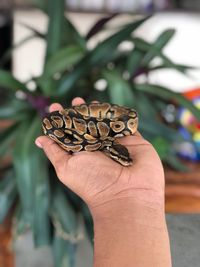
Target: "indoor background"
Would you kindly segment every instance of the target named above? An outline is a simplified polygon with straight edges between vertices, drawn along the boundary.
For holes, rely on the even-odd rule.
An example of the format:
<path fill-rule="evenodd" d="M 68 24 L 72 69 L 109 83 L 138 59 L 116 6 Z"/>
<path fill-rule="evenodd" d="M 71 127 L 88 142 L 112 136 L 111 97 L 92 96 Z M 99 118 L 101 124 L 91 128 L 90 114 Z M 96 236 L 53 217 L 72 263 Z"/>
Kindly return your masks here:
<path fill-rule="evenodd" d="M 91 217 L 85 204 L 76 196 L 56 182 L 55 172 L 34 145 L 34 138 L 41 133 L 41 120 L 49 104 L 56 100 L 68 107 L 73 96 L 83 96 L 88 102 L 92 100 L 106 101 L 135 108 L 140 112 L 140 131 L 154 146 L 162 160 L 166 179 L 166 211 L 174 267 L 198 267 L 200 260 L 200 150 L 200 39 L 200 4 L 198 0 L 142 0 L 106 1 L 76 0 L 58 1 L 48 0 L 44 1 L 30 0 L 0 0 L 0 7 L 0 221 L 0 267 L 26 266 L 31 267 L 41 266 L 46 267 L 92 267 L 92 250 L 93 234 Z M 134 23 L 152 15 L 136 27 Z M 42 174 L 36 170 L 42 168 Z"/>

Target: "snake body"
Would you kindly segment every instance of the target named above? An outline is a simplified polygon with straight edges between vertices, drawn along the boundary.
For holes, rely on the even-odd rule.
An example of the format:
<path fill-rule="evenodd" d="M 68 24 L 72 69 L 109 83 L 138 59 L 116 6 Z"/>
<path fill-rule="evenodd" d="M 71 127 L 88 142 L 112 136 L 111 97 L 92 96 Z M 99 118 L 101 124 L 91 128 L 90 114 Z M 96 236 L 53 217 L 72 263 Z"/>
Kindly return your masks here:
<path fill-rule="evenodd" d="M 95 151 L 99 150 L 102 151 L 111 158 L 124 166 L 128 166 L 132 164 L 132 160 L 129 155 L 128 149 L 116 141 L 116 138 L 125 136 L 132 135 L 137 131 L 138 121 L 137 113 L 135 110 L 125 107 L 117 105 L 112 105 L 108 103 L 92 103 L 88 104 L 83 104 L 58 111 L 51 112 L 44 118 L 42 123 L 44 134 L 48 136 L 61 146 L 65 150 L 69 152 L 90 151 Z"/>

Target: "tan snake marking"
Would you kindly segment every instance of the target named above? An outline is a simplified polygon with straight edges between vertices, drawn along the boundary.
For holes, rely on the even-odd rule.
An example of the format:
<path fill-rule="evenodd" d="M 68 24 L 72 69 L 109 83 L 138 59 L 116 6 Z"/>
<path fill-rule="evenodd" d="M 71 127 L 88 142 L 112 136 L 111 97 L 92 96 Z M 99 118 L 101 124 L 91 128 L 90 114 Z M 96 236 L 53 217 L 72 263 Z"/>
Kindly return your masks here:
<path fill-rule="evenodd" d="M 117 105 L 112 105 L 108 103 L 92 103 L 90 104 L 84 104 L 59 111 L 55 111 L 48 114 L 43 120 L 43 128 L 44 134 L 48 136 L 61 146 L 65 150 L 69 152 L 90 151 L 95 151 L 99 150 L 103 152 L 111 158 L 124 166 L 128 166 L 132 164 L 132 159 L 131 159 L 127 148 L 116 141 L 116 138 L 125 136 L 132 135 L 137 131 L 138 121 L 137 113 L 135 110 L 125 107 Z"/>

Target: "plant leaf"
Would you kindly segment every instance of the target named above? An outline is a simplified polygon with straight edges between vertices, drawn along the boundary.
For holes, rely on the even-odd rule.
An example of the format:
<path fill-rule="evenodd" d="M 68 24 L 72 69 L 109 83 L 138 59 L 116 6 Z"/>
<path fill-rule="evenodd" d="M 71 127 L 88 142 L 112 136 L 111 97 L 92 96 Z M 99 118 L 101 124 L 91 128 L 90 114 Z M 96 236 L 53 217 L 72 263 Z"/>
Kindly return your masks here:
<path fill-rule="evenodd" d="M 143 59 L 143 63 L 144 65 L 148 65 L 150 62 L 158 53 L 157 51 L 159 51 L 161 52 L 162 50 L 171 39 L 174 35 L 175 34 L 175 30 L 173 29 L 168 29 L 166 30 L 160 34 L 160 35 L 156 40 L 151 47 L 148 52 Z"/>
<path fill-rule="evenodd" d="M 158 113 L 154 105 L 152 105 L 152 101 L 151 97 L 150 97 L 146 94 L 142 92 L 136 91 L 134 91 L 134 95 L 135 99 L 134 107 L 138 112 L 138 114 L 142 114 L 145 117 L 153 118 L 157 118 Z M 154 99 L 155 103 L 156 103 L 156 98 L 155 101 Z"/>
<path fill-rule="evenodd" d="M 147 61 L 146 62 L 142 61 L 141 65 L 145 67 L 148 67 L 148 71 L 151 71 L 151 67 L 149 67 L 149 64 L 152 59 L 156 57 L 160 57 L 161 58 L 163 62 L 162 66 L 165 66 L 165 68 L 172 68 L 180 72 L 185 75 L 186 73 L 187 75 L 187 70 L 191 69 L 193 67 L 184 65 L 176 64 L 163 54 L 161 50 L 155 47 L 154 49 L 154 44 L 151 44 L 140 38 L 133 37 L 132 39 L 135 45 L 136 49 L 140 50 L 142 52 L 148 54 L 152 49 L 153 53 L 151 58 Z"/>
<path fill-rule="evenodd" d="M 127 81 L 123 80 L 120 73 L 115 70 L 116 71 L 105 71 L 107 70 L 103 71 L 103 77 L 107 80 L 108 84 L 108 89 L 110 97 L 111 102 L 120 105 L 125 105 L 131 107 L 135 106 L 134 105 L 134 97 L 131 86 L 130 85 Z"/>
<path fill-rule="evenodd" d="M 144 56 L 144 53 L 137 49 L 133 49 L 132 53 L 127 57 L 127 64 L 126 68 L 129 73 L 131 76 L 131 77 L 135 75 L 136 71 L 137 72 L 141 65 L 142 60 Z"/>
<path fill-rule="evenodd" d="M 13 76 L 10 72 L 2 70 L 0 70 L 0 86 L 4 87 L 13 91 L 21 90 L 25 92 L 27 92 L 27 88 L 26 88 L 25 84 L 24 84 L 20 82 L 16 79 Z"/>
<path fill-rule="evenodd" d="M 162 160 L 163 160 L 168 156 L 170 148 L 170 142 L 161 136 L 156 136 L 151 142 L 151 143 L 154 147 L 156 150 L 158 154 L 161 159 Z"/>
<path fill-rule="evenodd" d="M 167 163 L 177 171 L 182 172 L 188 172 L 189 170 L 189 168 L 184 165 L 179 159 L 172 149 L 169 142 L 161 137 L 155 137 L 151 142 L 152 144 L 155 148 L 159 155 L 161 159 Z"/>
<path fill-rule="evenodd" d="M 20 132 L 18 134 L 17 138 L 17 142 L 14 148 L 13 158 L 15 170 L 16 172 L 16 177 L 18 189 L 20 195 L 20 199 L 22 204 L 22 210 L 27 220 L 30 224 L 32 223 L 33 215 L 32 213 L 34 209 L 34 170 L 32 169 L 31 154 L 31 148 L 30 148 L 33 141 L 33 136 L 35 136 L 35 130 L 36 120 L 33 124 L 31 128 L 31 121 L 25 121 L 21 126 Z M 24 136 L 25 131 L 26 135 Z"/>
<path fill-rule="evenodd" d="M 5 218 L 9 210 L 13 204 L 17 196 L 16 182 L 14 178 L 14 173 L 12 169 L 8 171 L 7 171 L 4 178 L 3 176 L 0 180 L 0 224 L 4 222 L 3 221 Z"/>
<path fill-rule="evenodd" d="M 54 93 L 56 92 L 57 83 L 56 79 L 55 81 L 52 77 L 43 76 L 39 76 L 41 77 L 34 78 L 34 80 L 36 83 L 38 87 L 43 93 L 44 95 L 48 97 Z"/>
<path fill-rule="evenodd" d="M 33 162 L 35 169 L 35 191 L 34 206 L 33 229 L 35 245 L 40 246 L 50 244 L 50 231 L 49 210 L 50 194 L 49 185 L 48 166 L 46 157 L 43 152 L 38 149 L 35 162 Z"/>
<path fill-rule="evenodd" d="M 35 146 L 34 141 L 37 136 L 41 134 L 41 122 L 39 118 L 35 115 L 24 122 L 21 126 L 20 132 L 18 134 L 17 142 L 14 148 L 13 158 L 16 175 L 17 186 L 19 192 L 22 209 L 22 216 L 24 224 L 33 227 L 36 245 L 47 244 L 49 243 L 49 229 L 48 210 L 49 186 L 48 186 L 46 169 L 45 163 L 46 161 L 42 153 L 44 153 Z"/>
<path fill-rule="evenodd" d="M 179 64 L 175 64 L 175 68 L 181 72 L 188 75 L 187 72 L 189 70 L 196 70 L 200 68 L 198 67 L 187 65 Z M 162 69 L 173 68 L 174 68 L 174 64 L 167 64 L 170 62 L 165 62 L 165 63 L 158 65 L 157 66 L 148 68 L 149 73 L 151 71 L 153 71 Z"/>
<path fill-rule="evenodd" d="M 58 88 L 56 92 L 56 95 L 62 95 L 71 89 L 72 90 L 75 83 L 84 75 L 89 72 L 90 68 L 98 64 L 98 66 L 105 64 L 107 62 L 109 62 L 112 57 L 114 52 L 117 47 L 121 42 L 129 37 L 134 30 L 138 28 L 141 24 L 145 22 L 149 17 L 147 17 L 130 24 L 129 24 L 125 26 L 120 30 L 116 33 L 109 37 L 98 45 L 95 49 L 90 52 L 88 52 L 84 58 L 78 63 L 71 74 L 68 74 L 62 78 L 58 86 Z"/>
<path fill-rule="evenodd" d="M 91 213 L 88 207 L 85 203 L 83 203 L 81 209 L 81 213 L 82 213 L 85 224 L 85 226 L 89 239 L 89 240 L 93 246 L 94 240 L 94 227 L 92 218 Z"/>
<path fill-rule="evenodd" d="M 189 170 L 189 168 L 181 162 L 177 155 L 175 155 L 175 154 L 172 150 L 165 159 L 166 164 L 167 163 L 176 170 L 180 172 L 188 172 Z"/>
<path fill-rule="evenodd" d="M 9 147 L 11 143 L 15 141 L 18 131 L 19 123 L 15 123 L 8 128 L 3 131 L 0 132 L 0 156 L 5 156 L 5 154 L 9 151 Z"/>
<path fill-rule="evenodd" d="M 140 114 L 139 117 L 139 130 L 142 134 L 144 132 L 152 136 L 163 137 L 167 140 L 171 142 L 180 142 L 184 140 L 182 136 L 180 135 L 178 131 L 172 128 L 171 128 L 160 122 L 154 117 L 155 118 L 145 117 L 147 116 L 142 116 L 142 114 Z"/>
<path fill-rule="evenodd" d="M 30 109 L 30 107 L 26 101 L 20 100 L 15 99 L 8 102 L 1 107 L 0 108 L 0 120 L 5 120 L 9 119 L 13 121 L 14 120 L 16 121 L 21 120 L 26 117 Z"/>
<path fill-rule="evenodd" d="M 54 193 L 52 196 L 52 200 L 50 213 L 53 221 L 55 223 L 53 224 L 57 226 L 57 231 L 65 233 L 70 234 L 73 236 L 77 234 L 77 220 L 76 215 L 68 201 L 62 189 L 60 184 L 56 184 L 54 187 Z M 65 212 L 62 211 L 64 210 Z"/>
<path fill-rule="evenodd" d="M 86 40 L 88 40 L 100 31 L 102 30 L 102 29 L 105 25 L 105 24 L 118 15 L 117 13 L 110 15 L 102 18 L 96 22 L 88 32 L 86 35 Z"/>
<path fill-rule="evenodd" d="M 174 92 L 164 87 L 156 85 L 150 84 L 134 84 L 134 87 L 136 90 L 152 94 L 157 96 L 161 98 L 161 99 L 168 100 L 168 101 L 173 99 L 177 101 L 178 104 L 190 110 L 199 122 L 200 120 L 200 110 L 196 107 L 194 106 L 192 102 L 188 100 L 182 95 L 180 93 Z"/>
<path fill-rule="evenodd" d="M 62 38 L 64 27 L 64 17 L 65 1 L 63 0 L 57 1 L 53 0 L 49 0 L 48 3 L 48 10 L 49 22 L 47 36 L 46 58 L 45 62 L 56 52 L 61 48 L 62 42 Z"/>
<path fill-rule="evenodd" d="M 83 49 L 83 51 L 85 51 L 87 50 L 87 46 L 85 38 L 81 36 L 81 35 L 74 25 L 72 23 L 67 17 L 65 17 L 64 26 L 65 26 L 64 28 L 63 45 L 63 46 L 70 45 L 76 45 Z"/>
<path fill-rule="evenodd" d="M 33 5 L 37 8 L 38 8 L 42 11 L 46 13 L 47 13 L 48 9 L 48 5 L 46 4 L 48 4 L 48 0 L 41 0 L 43 1 L 39 0 L 32 0 Z"/>
<path fill-rule="evenodd" d="M 74 267 L 75 265 L 76 244 L 73 244 L 68 241 L 61 238 L 55 234 L 53 242 L 53 250 L 55 262 L 55 267 Z"/>
<path fill-rule="evenodd" d="M 14 220 L 15 222 L 13 232 L 14 232 L 13 234 L 15 238 L 22 236 L 27 229 L 30 230 L 30 224 L 31 223 L 27 222 L 27 218 L 24 217 L 24 213 L 22 211 L 22 207 L 21 202 L 18 201 L 16 207 L 15 211 L 14 212 Z"/>
<path fill-rule="evenodd" d="M 45 38 L 45 34 L 44 34 L 33 27 L 24 23 L 20 22 L 19 24 L 23 26 L 25 28 L 33 32 L 36 38 L 37 37 L 44 39 Z"/>
<path fill-rule="evenodd" d="M 83 55 L 83 51 L 80 47 L 76 46 L 67 46 L 57 51 L 53 56 L 49 58 L 45 67 L 44 77 L 45 76 L 49 77 L 57 73 L 62 72 L 67 70 L 67 69 L 75 64 L 81 59 Z"/>

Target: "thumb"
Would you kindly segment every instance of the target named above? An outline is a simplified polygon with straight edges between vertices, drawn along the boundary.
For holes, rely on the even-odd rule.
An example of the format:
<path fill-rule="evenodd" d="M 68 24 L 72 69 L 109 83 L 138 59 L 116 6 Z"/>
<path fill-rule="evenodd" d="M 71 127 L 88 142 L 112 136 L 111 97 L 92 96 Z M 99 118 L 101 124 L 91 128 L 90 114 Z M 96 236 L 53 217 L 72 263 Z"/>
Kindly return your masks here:
<path fill-rule="evenodd" d="M 53 165 L 55 169 L 58 176 L 63 173 L 64 167 L 71 156 L 65 151 L 60 147 L 52 140 L 48 137 L 44 136 L 39 136 L 35 141 L 35 143 L 38 147 L 43 149 L 46 155 Z"/>

